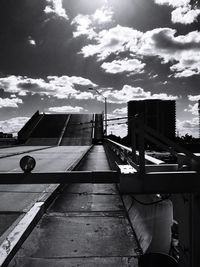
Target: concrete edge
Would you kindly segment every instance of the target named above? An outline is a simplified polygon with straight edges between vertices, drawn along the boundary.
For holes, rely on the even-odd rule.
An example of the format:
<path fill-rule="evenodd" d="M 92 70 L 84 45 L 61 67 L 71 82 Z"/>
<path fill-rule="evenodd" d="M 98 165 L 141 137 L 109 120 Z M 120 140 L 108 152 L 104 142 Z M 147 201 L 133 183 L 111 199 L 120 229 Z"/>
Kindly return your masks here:
<path fill-rule="evenodd" d="M 10 226 L 3 235 L 4 239 L 0 245 L 0 267 L 6 267 L 24 242 L 30 234 L 36 225 L 43 215 L 46 210 L 52 202 L 60 192 L 66 185 L 60 184 L 58 185 L 53 185 L 54 191 L 46 193 L 41 194 L 41 195 L 37 200 L 30 208 L 27 212 L 21 214 L 17 220 Z M 6 237 L 5 233 L 8 235 Z"/>
<path fill-rule="evenodd" d="M 7 266 L 10 261 L 18 249 L 21 244 L 22 244 L 33 228 L 35 224 L 36 220 L 37 222 L 41 216 L 44 203 L 45 202 L 36 202 L 33 206 L 24 216 L 18 223 L 15 227 L 8 235 L 4 240 L 0 246 L 0 266 L 2 267 Z"/>

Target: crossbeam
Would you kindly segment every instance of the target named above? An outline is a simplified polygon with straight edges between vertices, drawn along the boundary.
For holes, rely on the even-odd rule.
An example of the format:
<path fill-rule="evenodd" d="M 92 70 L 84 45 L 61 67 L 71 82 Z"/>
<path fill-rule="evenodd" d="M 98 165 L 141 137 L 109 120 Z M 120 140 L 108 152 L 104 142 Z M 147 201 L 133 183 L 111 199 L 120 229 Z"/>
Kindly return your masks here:
<path fill-rule="evenodd" d="M 67 171 L 69 172 L 64 172 L 44 173 L 40 172 L 26 173 L 6 172 L 8 173 L 1 172 L 0 175 L 0 184 L 48 184 L 67 183 L 65 184 L 72 183 L 105 183 L 103 184 L 110 183 L 118 183 L 119 181 L 119 173 L 116 171 Z"/>
<path fill-rule="evenodd" d="M 70 171 L 64 172 L 44 173 L 40 172 L 26 173 L 15 173 L 17 172 L 0 173 L 0 184 L 53 184 L 84 183 L 104 183 L 102 184 L 119 183 L 120 185 L 120 189 L 122 193 L 144 194 L 165 193 L 200 193 L 200 173 L 193 171 L 168 171 L 170 172 L 159 171 L 143 173 L 137 172 L 136 168 L 131 174 L 129 169 L 125 169 L 119 166 L 120 167 L 118 171 Z"/>

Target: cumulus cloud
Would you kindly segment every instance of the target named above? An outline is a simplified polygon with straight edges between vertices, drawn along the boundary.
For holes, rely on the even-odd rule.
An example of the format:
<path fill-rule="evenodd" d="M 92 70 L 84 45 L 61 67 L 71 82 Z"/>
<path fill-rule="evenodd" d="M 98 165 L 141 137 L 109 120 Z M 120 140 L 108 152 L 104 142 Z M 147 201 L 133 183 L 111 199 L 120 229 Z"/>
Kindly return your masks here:
<path fill-rule="evenodd" d="M 157 28 L 143 33 L 132 28 L 118 25 L 115 27 L 101 31 L 95 39 L 96 44 L 89 44 L 81 48 L 81 52 L 84 57 L 96 56 L 98 61 L 102 61 L 107 59 L 112 54 L 116 56 L 123 52 L 129 53 L 129 58 L 114 60 L 111 62 L 104 62 L 101 67 L 107 72 L 114 73 L 125 71 L 125 65 L 131 73 L 134 65 L 138 66 L 138 71 L 141 71 L 144 66 L 141 60 L 144 57 L 152 56 L 159 57 L 162 61 L 163 64 L 170 63 L 171 65 L 170 70 L 172 71 L 172 75 L 177 78 L 184 77 L 188 77 L 200 73 L 200 67 L 199 63 L 200 59 L 200 31 L 192 31 L 185 35 L 176 35 L 176 30 L 169 28 Z M 139 56 L 140 60 L 137 59 Z"/>
<path fill-rule="evenodd" d="M 167 93 L 153 94 L 149 91 L 144 91 L 144 89 L 140 87 L 135 87 L 128 85 L 124 85 L 122 89 L 120 90 L 108 90 L 103 93 L 104 96 L 107 97 L 107 101 L 110 103 L 117 103 L 119 104 L 126 103 L 131 100 L 132 100 L 154 99 L 173 100 L 175 100 L 179 98 L 177 96 L 169 95 L 165 94 Z M 98 99 L 99 101 L 103 101 L 103 100 L 99 95 Z"/>
<path fill-rule="evenodd" d="M 103 24 L 112 22 L 113 20 L 113 12 L 111 8 L 112 7 L 105 6 L 106 5 L 102 6 L 103 7 L 97 9 L 93 15 L 91 16 L 93 20 L 99 24 Z"/>
<path fill-rule="evenodd" d="M 67 20 L 69 19 L 66 13 L 66 11 L 63 7 L 63 0 L 46 0 L 47 4 L 46 8 L 45 8 L 44 12 L 48 14 L 49 13 L 55 14 L 60 17 L 62 17 Z"/>
<path fill-rule="evenodd" d="M 190 0 L 155 0 L 155 3 L 161 5 L 167 5 L 171 6 L 175 8 L 188 5 L 190 2 Z"/>
<path fill-rule="evenodd" d="M 200 95 L 188 95 L 188 99 L 191 101 L 196 101 L 200 100 Z"/>
<path fill-rule="evenodd" d="M 72 24 L 76 25 L 76 31 L 72 33 L 75 38 L 81 36 L 81 35 L 85 35 L 90 39 L 92 39 L 97 36 L 97 34 L 94 29 L 92 25 L 92 20 L 91 20 L 89 15 L 85 15 L 79 14 L 73 19 Z"/>
<path fill-rule="evenodd" d="M 1 132 L 10 133 L 17 133 L 25 124 L 28 120 L 30 118 L 26 117 L 16 117 L 6 120 L 0 121 L 0 130 Z"/>
<path fill-rule="evenodd" d="M 74 76 L 48 76 L 46 80 L 41 78 L 37 79 L 20 76 L 16 76 L 12 75 L 12 76 L 0 78 L 0 87 L 4 89 L 4 91 L 14 94 L 18 94 L 19 96 L 23 96 L 28 93 L 35 94 L 50 96 L 60 99 L 68 98 L 79 99 L 90 99 L 94 98 L 93 94 L 87 92 L 83 92 L 77 89 L 76 90 L 76 86 L 86 87 L 88 88 L 89 86 L 96 87 L 97 85 L 88 79 L 82 77 Z"/>
<path fill-rule="evenodd" d="M 23 102 L 21 99 L 17 98 L 10 98 L 12 99 L 8 98 L 0 98 L 0 108 L 9 107 L 13 108 L 17 108 L 18 106 L 18 104 L 22 104 Z"/>
<path fill-rule="evenodd" d="M 181 133 L 181 135 L 190 134 L 188 135 L 193 135 L 194 137 L 198 137 L 199 125 L 199 121 L 198 117 L 196 117 L 191 120 L 185 120 L 183 121 L 177 120 L 177 124 L 176 125 L 177 131 Z"/>
<path fill-rule="evenodd" d="M 117 136 L 120 136 L 122 138 L 127 135 L 127 124 L 125 123 L 123 124 L 115 124 L 108 126 L 108 134 L 113 134 Z"/>
<path fill-rule="evenodd" d="M 87 110 L 79 106 L 74 106 L 76 107 L 70 106 L 62 106 L 58 107 L 51 107 L 47 110 L 50 112 L 63 113 L 73 113 L 86 112 Z"/>
<path fill-rule="evenodd" d="M 188 108 L 184 109 L 186 110 L 183 111 L 190 112 L 194 115 L 198 115 L 198 103 L 196 103 L 192 105 L 190 104 L 189 103 Z"/>
<path fill-rule="evenodd" d="M 111 62 L 104 62 L 101 66 L 107 73 L 111 73 L 113 74 L 125 72 L 131 72 L 131 75 L 135 74 L 142 73 L 144 72 L 144 68 L 146 64 L 141 62 L 140 60 L 136 59 L 130 59 L 126 58 L 122 60 L 115 60 Z"/>
<path fill-rule="evenodd" d="M 166 5 L 170 6 L 174 9 L 171 13 L 171 19 L 173 23 L 191 24 L 192 23 L 196 20 L 200 13 L 200 9 L 198 9 L 194 4 L 193 7 L 190 3 L 190 0 L 155 0 L 155 3 L 161 5 Z"/>
<path fill-rule="evenodd" d="M 120 115 L 127 115 L 127 105 L 126 107 L 120 108 L 115 109 L 113 112 L 113 114 Z"/>
<path fill-rule="evenodd" d="M 133 29 L 129 27 L 125 27 L 118 25 L 117 26 L 109 29 L 100 31 L 95 39 L 96 40 L 96 44 L 90 44 L 82 48 L 81 51 L 84 57 L 87 57 L 96 55 L 98 60 L 104 60 L 110 55 L 113 53 L 116 55 L 122 52 L 129 50 L 130 45 L 131 46 L 133 50 L 137 51 L 139 43 L 140 40 L 143 34 L 142 32 Z"/>
<path fill-rule="evenodd" d="M 87 36 L 88 39 L 94 39 L 98 37 L 98 33 L 99 29 L 103 29 L 101 28 L 105 26 L 105 24 L 111 23 L 113 20 L 113 12 L 110 7 L 104 6 L 102 6 L 102 7 L 96 10 L 94 14 L 90 15 L 87 15 L 79 14 L 72 20 L 71 24 L 76 26 L 76 30 L 73 32 L 73 36 L 76 37 L 83 35 Z"/>
<path fill-rule="evenodd" d="M 170 70 L 174 73 L 174 77 L 178 78 L 183 77 L 188 77 L 200 73 L 200 67 L 199 63 L 200 57 L 200 32 L 196 31 L 191 32 L 185 35 L 175 36 L 176 30 L 168 28 L 158 28 L 160 29 L 155 29 L 151 31 L 146 32 L 143 36 L 142 44 L 138 52 L 142 55 L 151 56 L 157 56 L 162 59 L 163 64 L 166 63 L 172 63 Z"/>

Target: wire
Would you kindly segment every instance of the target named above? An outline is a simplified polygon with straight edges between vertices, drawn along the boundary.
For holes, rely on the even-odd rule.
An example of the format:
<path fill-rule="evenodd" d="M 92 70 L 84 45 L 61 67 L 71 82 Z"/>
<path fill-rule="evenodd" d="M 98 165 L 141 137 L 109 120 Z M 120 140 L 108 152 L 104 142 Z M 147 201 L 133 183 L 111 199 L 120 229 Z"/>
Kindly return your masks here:
<path fill-rule="evenodd" d="M 131 195 L 132 199 L 139 203 L 139 204 L 144 205 L 155 205 L 166 200 L 170 198 L 171 194 L 168 194 L 167 196 L 157 201 L 149 202 L 143 202 L 137 199 L 135 196 Z M 130 208 L 128 209 L 130 210 L 134 202 L 135 201 L 133 201 Z"/>
<path fill-rule="evenodd" d="M 79 125 L 86 124 L 95 123 L 95 121 L 93 120 L 89 120 L 91 121 L 76 123 L 70 123 L 70 125 Z M 115 118 L 111 119 L 103 120 L 104 122 L 107 121 L 107 122 L 109 121 L 120 120 L 129 118 L 127 117 L 118 117 L 120 118 Z"/>

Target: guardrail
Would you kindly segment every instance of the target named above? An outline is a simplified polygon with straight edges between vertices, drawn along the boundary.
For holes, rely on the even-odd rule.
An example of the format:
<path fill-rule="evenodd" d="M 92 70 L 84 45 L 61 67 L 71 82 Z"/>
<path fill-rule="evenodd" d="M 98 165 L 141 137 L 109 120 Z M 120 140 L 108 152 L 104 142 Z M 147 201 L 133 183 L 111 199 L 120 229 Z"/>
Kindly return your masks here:
<path fill-rule="evenodd" d="M 104 140 L 108 145 L 113 152 L 116 153 L 117 157 L 118 155 L 122 161 L 122 162 L 126 162 L 136 169 L 138 171 L 140 170 L 139 159 L 139 151 L 135 151 L 134 159 L 133 156 L 133 152 L 131 148 L 118 143 L 109 139 L 104 139 Z M 146 165 L 157 165 L 164 164 L 164 161 L 160 160 L 146 154 L 144 154 L 144 157 Z"/>

